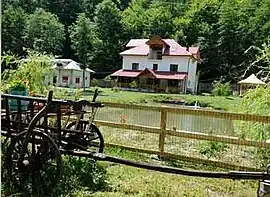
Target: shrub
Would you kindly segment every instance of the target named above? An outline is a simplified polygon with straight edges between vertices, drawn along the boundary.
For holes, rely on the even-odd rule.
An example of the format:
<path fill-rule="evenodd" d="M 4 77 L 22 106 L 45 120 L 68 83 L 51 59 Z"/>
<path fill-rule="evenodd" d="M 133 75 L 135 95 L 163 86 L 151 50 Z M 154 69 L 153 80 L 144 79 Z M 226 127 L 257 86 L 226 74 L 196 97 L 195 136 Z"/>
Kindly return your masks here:
<path fill-rule="evenodd" d="M 18 79 L 14 79 L 16 80 L 12 80 L 9 84 L 8 87 L 10 91 L 24 91 L 28 89 L 27 83 L 28 83 L 27 81 Z"/>
<path fill-rule="evenodd" d="M 240 110 L 245 113 L 250 114 L 264 115 L 269 116 L 270 114 L 270 87 L 268 86 L 262 86 L 255 89 L 253 89 L 249 90 L 243 97 L 243 99 L 242 103 L 240 107 Z M 261 123 L 255 122 L 250 122 L 244 121 L 240 123 L 240 127 L 238 131 L 238 135 L 243 138 L 246 139 L 250 139 L 256 141 L 260 141 L 264 142 L 270 139 L 270 125 L 268 124 Z M 270 151 L 267 149 L 259 148 L 255 153 L 255 158 L 257 158 L 258 163 L 259 167 L 264 167 L 268 164 L 270 163 Z"/>
<path fill-rule="evenodd" d="M 120 92 L 120 91 L 119 87 L 113 87 L 112 90 L 114 92 Z"/>
<path fill-rule="evenodd" d="M 45 76 L 49 76 L 52 74 L 51 61 L 52 57 L 45 55 L 32 51 L 28 51 L 27 61 L 22 61 L 16 60 L 20 63 L 17 69 L 8 69 L 3 72 L 2 75 L 4 83 L 2 84 L 8 84 L 13 81 L 17 79 L 23 79 L 28 81 L 28 85 L 29 91 L 31 91 L 38 92 L 43 94 L 47 86 L 44 86 L 44 84 Z"/>
<path fill-rule="evenodd" d="M 106 191 L 109 187 L 108 183 L 106 179 L 107 179 L 105 168 L 100 165 L 98 165 L 94 159 L 82 158 L 67 156 L 63 157 L 63 172 L 61 180 L 56 184 L 53 191 L 47 191 L 50 196 L 74 196 L 79 193 L 83 193 L 88 194 L 98 191 Z M 2 192 L 4 195 L 8 192 L 8 188 L 5 181 L 6 177 L 5 176 L 6 174 L 2 164 Z M 18 187 L 18 190 L 22 196 L 28 196 L 31 195 L 26 192 L 22 192 Z M 16 194 L 16 190 L 11 193 Z M 27 184 L 27 181 L 24 183 Z"/>
<path fill-rule="evenodd" d="M 229 82 L 223 83 L 222 83 L 219 81 L 214 81 L 212 85 L 213 85 L 212 95 L 213 94 L 215 96 L 228 96 L 232 94 L 232 92 L 231 87 Z"/>
<path fill-rule="evenodd" d="M 136 80 L 135 82 L 133 79 L 133 81 L 129 83 L 130 88 L 136 88 L 137 86 Z"/>
<path fill-rule="evenodd" d="M 76 89 L 74 95 L 73 93 L 74 97 L 74 100 L 79 100 L 83 95 L 83 90 L 80 89 Z"/>
<path fill-rule="evenodd" d="M 91 82 L 92 86 L 95 87 L 99 86 L 99 80 L 94 78 L 93 78 Z"/>
<path fill-rule="evenodd" d="M 216 157 L 219 152 L 224 151 L 226 150 L 227 146 L 226 144 L 219 142 L 209 141 L 211 142 L 204 142 L 199 145 L 199 153 L 207 156 L 208 157 Z"/>

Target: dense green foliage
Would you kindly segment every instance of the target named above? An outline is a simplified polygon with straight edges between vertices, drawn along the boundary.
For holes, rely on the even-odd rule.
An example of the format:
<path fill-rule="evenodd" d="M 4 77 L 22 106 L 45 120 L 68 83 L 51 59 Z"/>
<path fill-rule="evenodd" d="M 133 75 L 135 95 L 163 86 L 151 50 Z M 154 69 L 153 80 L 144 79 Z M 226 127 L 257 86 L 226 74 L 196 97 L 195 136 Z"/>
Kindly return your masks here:
<path fill-rule="evenodd" d="M 54 186 L 53 191 L 48 191 L 53 188 L 50 188 L 46 191 L 48 196 L 52 196 L 67 197 L 78 196 L 79 193 L 84 193 L 89 195 L 97 191 L 105 191 L 109 189 L 109 185 L 107 180 L 106 169 L 102 165 L 98 164 L 95 160 L 86 158 L 80 158 L 68 156 L 62 157 L 63 161 L 63 171 L 61 179 L 58 183 Z M 2 196 L 8 196 L 8 193 L 12 192 L 16 196 L 27 196 L 31 195 L 26 191 L 22 191 L 21 189 L 15 187 L 9 192 L 9 186 L 7 183 L 6 170 L 2 163 L 1 167 L 2 173 L 1 172 L 2 178 L 2 183 L 1 187 L 2 191 Z M 27 185 L 29 180 L 25 180 L 24 184 Z"/>
<path fill-rule="evenodd" d="M 58 18 L 53 14 L 47 12 L 42 9 L 37 9 L 34 13 L 29 15 L 26 22 L 25 33 L 25 37 L 27 38 L 25 41 L 30 48 L 32 48 L 37 51 L 42 52 L 52 53 L 58 55 L 59 51 L 61 51 L 62 47 L 63 47 L 64 33 L 64 25 L 60 23 Z"/>
<path fill-rule="evenodd" d="M 14 83 L 18 84 L 18 81 L 24 82 L 22 81 L 26 80 L 28 85 L 27 89 L 32 92 L 44 93 L 46 86 L 44 86 L 44 80 L 52 74 L 51 63 L 51 58 L 50 56 L 41 54 L 37 52 L 29 51 L 28 52 L 27 57 L 27 61 L 22 60 L 22 61 L 17 60 L 13 57 L 13 61 L 18 65 L 14 68 L 10 68 L 6 69 L 5 70 L 2 74 L 2 80 L 3 86 L 2 84 L 1 88 L 4 92 L 9 90 L 11 85 L 14 85 Z"/>
<path fill-rule="evenodd" d="M 264 0 L 259 1 L 249 0 L 238 1 L 230 0 L 221 1 L 195 0 L 166 1 L 162 0 L 97 0 L 91 1 L 87 0 L 71 1 L 47 0 L 36 1 L 4 0 L 2 21 L 3 33 L 3 49 L 5 53 L 12 53 L 21 56 L 25 55 L 23 48 L 25 47 L 61 56 L 65 58 L 72 58 L 99 72 L 109 73 L 121 67 L 121 58 L 119 54 L 124 48 L 125 44 L 132 38 L 149 38 L 152 34 L 157 34 L 163 37 L 176 39 L 183 46 L 200 46 L 201 56 L 203 61 L 199 66 L 201 79 L 214 80 L 224 79 L 233 82 L 251 73 L 260 71 L 260 67 L 256 66 L 250 68 L 250 64 L 256 60 L 256 56 L 260 53 L 256 48 L 267 42 L 270 29 L 270 0 Z M 260 66 L 266 65 L 261 62 Z"/>
<path fill-rule="evenodd" d="M 213 87 L 212 94 L 215 96 L 227 96 L 231 95 L 232 90 L 231 89 L 230 83 L 229 82 L 225 83 L 221 83 L 220 81 L 214 81 L 213 83 Z"/>

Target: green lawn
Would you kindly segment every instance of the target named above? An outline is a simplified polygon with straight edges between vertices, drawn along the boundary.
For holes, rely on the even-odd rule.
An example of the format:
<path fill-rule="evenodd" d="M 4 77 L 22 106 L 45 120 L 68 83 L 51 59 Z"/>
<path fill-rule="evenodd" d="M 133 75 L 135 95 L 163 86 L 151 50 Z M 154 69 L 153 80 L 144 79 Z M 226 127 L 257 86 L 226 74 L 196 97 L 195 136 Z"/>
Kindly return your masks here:
<path fill-rule="evenodd" d="M 221 196 L 226 197 L 242 197 L 256 196 L 257 181 L 237 181 L 183 176 L 151 171 L 122 165 L 114 164 L 107 162 L 101 162 L 107 169 L 108 180 L 111 186 L 109 190 L 104 192 L 97 192 L 93 194 L 79 193 L 75 196 L 113 197 L 136 196 L 140 197 L 147 196 L 153 197 L 164 196 L 172 197 L 177 196 L 198 197 L 202 196 L 217 197 Z M 145 105 L 168 105 L 160 102 L 163 100 L 179 100 L 184 99 L 188 105 L 194 105 L 195 101 L 199 102 L 201 106 L 216 109 L 220 109 L 228 111 L 237 112 L 241 103 L 241 98 L 237 97 L 221 97 L 174 94 L 165 94 L 143 93 L 127 91 L 114 91 L 111 89 L 99 88 L 100 92 L 98 99 L 99 101 L 121 103 L 131 103 Z M 157 148 L 158 138 L 155 141 L 155 143 L 144 143 L 146 140 L 153 139 L 144 135 L 138 135 L 134 132 L 125 135 L 125 133 L 116 129 L 108 129 L 108 131 L 102 130 L 106 141 L 118 143 L 125 141 L 131 143 L 137 142 L 146 144 L 147 148 Z M 121 109 L 111 109 L 109 113 L 104 107 L 98 112 L 98 116 L 102 117 L 102 119 L 114 121 L 118 122 L 119 116 L 124 113 L 128 115 L 130 121 L 138 121 L 137 113 L 130 110 L 124 111 Z M 162 165 L 171 165 L 171 163 L 159 161 L 150 157 L 151 155 L 142 154 L 125 151 L 114 151 L 106 149 L 107 154 L 123 157 L 140 161 L 156 162 Z M 159 122 L 155 121 L 156 115 L 151 112 L 144 112 L 148 114 L 140 117 L 141 125 L 154 124 L 159 124 Z M 190 164 L 177 162 L 177 166 L 182 168 L 197 169 L 202 169 L 211 168 L 211 166 L 205 167 L 197 166 L 187 166 Z M 83 97 L 88 100 L 92 99 L 94 89 L 87 89 Z M 168 146 L 170 143 L 177 144 L 180 142 L 172 141 L 168 141 Z M 186 150 L 182 147 L 179 147 L 178 152 Z M 175 124 L 179 118 L 173 121 Z M 189 148 L 188 152 L 193 155 L 192 153 Z M 183 146 L 187 141 L 182 143 Z M 210 170 L 218 170 L 213 168 Z"/>
<path fill-rule="evenodd" d="M 123 197 L 127 196 L 136 197 L 147 197 L 145 196 L 154 197 L 178 197 L 182 196 L 191 197 L 251 197 L 256 196 L 257 182 L 255 181 L 237 181 L 221 179 L 215 179 L 185 176 L 163 173 L 116 164 L 114 164 L 107 162 L 102 163 L 107 167 L 107 171 L 110 184 L 110 190 L 105 192 L 97 192 L 91 195 L 94 197 Z M 162 165 L 169 165 L 171 164 L 151 159 L 149 155 L 143 155 L 139 156 L 127 151 L 120 151 L 113 152 L 109 149 L 109 154 L 114 154 L 118 156 L 136 160 L 154 163 L 159 163 Z M 201 166 L 197 166 L 197 170 L 219 170 L 217 169 L 211 169 Z"/>
<path fill-rule="evenodd" d="M 98 99 L 105 102 L 125 103 L 129 103 L 149 105 L 165 105 L 164 103 L 160 103 L 160 101 L 167 100 L 184 100 L 187 105 L 194 105 L 196 100 L 199 102 L 200 106 L 205 107 L 230 111 L 236 112 L 238 109 L 240 103 L 241 105 L 241 98 L 236 96 L 226 97 L 203 96 L 197 95 L 172 94 L 145 93 L 140 92 L 124 91 L 116 91 L 109 88 L 99 88 L 100 92 Z M 84 94 L 84 98 L 91 100 L 92 98 L 92 94 L 93 88 L 88 90 Z"/>

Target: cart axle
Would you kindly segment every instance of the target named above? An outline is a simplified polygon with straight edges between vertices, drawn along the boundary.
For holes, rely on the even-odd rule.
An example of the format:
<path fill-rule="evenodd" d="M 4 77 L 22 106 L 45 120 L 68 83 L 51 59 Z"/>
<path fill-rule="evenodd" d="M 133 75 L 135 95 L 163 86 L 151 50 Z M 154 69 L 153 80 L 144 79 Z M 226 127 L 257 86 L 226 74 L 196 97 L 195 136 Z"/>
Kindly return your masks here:
<path fill-rule="evenodd" d="M 155 165 L 147 163 L 134 161 L 116 157 L 103 154 L 99 153 L 93 153 L 86 151 L 82 151 L 68 150 L 60 149 L 61 153 L 69 155 L 97 159 L 95 160 L 107 161 L 126 165 L 145 169 L 157 171 L 182 175 L 193 176 L 203 177 L 210 178 L 218 178 L 231 179 L 235 180 L 235 179 L 264 180 L 270 180 L 270 174 L 266 172 L 243 172 L 239 171 L 219 172 L 201 171 L 191 170 L 187 170 L 176 168 L 165 166 Z"/>

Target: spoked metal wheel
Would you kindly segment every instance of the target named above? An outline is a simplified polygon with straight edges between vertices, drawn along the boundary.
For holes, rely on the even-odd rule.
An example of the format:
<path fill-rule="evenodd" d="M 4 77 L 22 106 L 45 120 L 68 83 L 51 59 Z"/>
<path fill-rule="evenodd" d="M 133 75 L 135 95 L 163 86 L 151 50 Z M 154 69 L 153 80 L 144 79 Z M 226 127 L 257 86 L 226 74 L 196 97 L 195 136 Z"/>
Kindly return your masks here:
<path fill-rule="evenodd" d="M 59 179 L 61 175 L 62 169 L 62 161 L 60 152 L 57 146 L 50 136 L 35 128 L 31 133 L 30 137 L 26 140 L 27 132 L 25 131 L 20 133 L 12 140 L 7 152 L 5 164 L 6 164 L 8 182 L 10 183 L 9 187 L 10 191 L 15 192 L 19 192 L 31 196 L 51 196 L 54 192 L 55 186 Z M 25 149 L 22 147 L 25 142 Z"/>
<path fill-rule="evenodd" d="M 104 147 L 104 139 L 100 131 L 97 127 L 96 125 L 92 124 L 90 124 L 90 126 L 88 121 L 83 121 L 83 120 L 78 123 L 77 128 L 76 127 L 76 121 L 71 123 L 67 125 L 67 129 L 74 130 L 78 130 L 81 132 L 68 133 L 64 133 L 64 137 L 67 142 L 67 144 L 66 148 L 69 149 L 73 149 L 86 150 L 92 152 L 103 153 Z"/>

